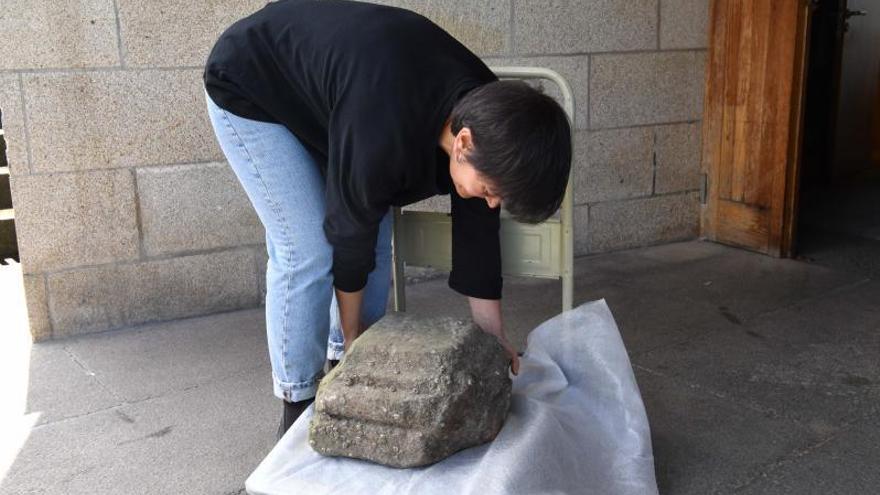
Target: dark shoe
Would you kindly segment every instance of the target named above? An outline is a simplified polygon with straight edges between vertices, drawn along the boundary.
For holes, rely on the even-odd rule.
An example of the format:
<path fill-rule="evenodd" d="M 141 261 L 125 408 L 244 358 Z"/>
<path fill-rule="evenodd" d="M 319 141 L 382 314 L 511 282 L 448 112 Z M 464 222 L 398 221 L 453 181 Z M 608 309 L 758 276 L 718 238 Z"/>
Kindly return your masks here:
<path fill-rule="evenodd" d="M 310 398 L 302 401 L 292 402 L 283 401 L 283 411 L 277 434 L 277 438 L 280 439 L 304 411 L 306 409 L 314 402 L 314 398 Z"/>

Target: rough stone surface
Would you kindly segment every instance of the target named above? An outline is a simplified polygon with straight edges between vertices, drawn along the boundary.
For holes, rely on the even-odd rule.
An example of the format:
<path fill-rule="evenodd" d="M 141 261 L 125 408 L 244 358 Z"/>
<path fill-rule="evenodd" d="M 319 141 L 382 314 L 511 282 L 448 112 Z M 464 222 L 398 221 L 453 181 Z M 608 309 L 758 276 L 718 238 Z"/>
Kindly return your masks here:
<path fill-rule="evenodd" d="M 575 169 L 575 203 L 580 204 L 650 195 L 652 191 L 653 173 L 653 133 L 651 127 L 640 127 L 589 132 L 583 131 L 576 134 L 574 163 Z"/>
<path fill-rule="evenodd" d="M 574 226 L 574 256 L 584 255 L 589 253 L 589 205 L 576 205 L 573 210 Z"/>
<path fill-rule="evenodd" d="M 514 0 L 514 45 L 517 52 L 525 54 L 545 54 L 656 49 L 657 11 L 657 0 Z"/>
<path fill-rule="evenodd" d="M 700 51 L 684 51 L 680 52 L 653 52 L 633 54 L 608 54 L 592 56 L 590 83 L 590 118 L 591 128 L 624 127 L 636 125 L 692 121 L 700 119 L 703 106 L 704 74 L 705 53 Z"/>
<path fill-rule="evenodd" d="M 684 193 L 621 201 L 600 203 L 590 206 L 590 252 L 597 252 L 641 246 L 649 244 L 690 239 L 698 235 L 699 223 L 698 195 L 694 193 Z"/>
<path fill-rule="evenodd" d="M 107 170 L 55 175 L 12 176 L 11 181 L 22 267 L 25 273 L 30 273 L 133 259 L 138 258 L 138 235 L 136 223 L 135 200 L 133 175 L 130 170 Z"/>
<path fill-rule="evenodd" d="M 30 334 L 33 341 L 42 341 L 52 338 L 52 331 L 48 308 L 47 296 L 44 275 L 40 274 L 31 275 L 25 274 L 22 276 L 24 290 L 26 298 L 26 302 Z"/>
<path fill-rule="evenodd" d="M 116 22 L 112 0 L 5 0 L 0 13 L 0 69 L 13 69 L 105 67 L 119 65 L 119 54 L 117 45 Z"/>
<path fill-rule="evenodd" d="M 656 166 L 655 193 L 665 193 L 699 189 L 699 183 L 701 148 L 701 123 L 696 123 L 659 126 L 655 129 L 656 143 Z"/>
<path fill-rule="evenodd" d="M 496 0 L 367 0 L 371 3 L 381 4 L 405 8 L 416 12 L 426 17 L 444 29 L 475 53 L 481 56 L 505 54 L 509 51 L 510 40 L 508 26 L 510 15 L 510 2 L 500 2 Z"/>
<path fill-rule="evenodd" d="M 323 379 L 317 394 L 309 441 L 312 447 L 321 454 L 365 459 L 395 467 L 415 467 L 437 462 L 460 450 L 491 441 L 502 428 L 510 403 L 511 381 L 508 375 L 508 356 L 495 337 L 482 331 L 471 322 L 445 317 L 426 319 L 391 313 L 355 341 L 346 358 Z"/>
<path fill-rule="evenodd" d="M 201 70 L 168 70 L 112 71 L 80 73 L 38 73 L 23 76 L 34 172 L 50 172 L 102 168 L 216 161 L 223 158 L 207 116 Z"/>
<path fill-rule="evenodd" d="M 708 44 L 708 34 L 709 8 L 710 0 L 662 0 L 660 7 L 660 49 L 706 48 Z"/>
<path fill-rule="evenodd" d="M 48 275 L 50 309 L 55 322 L 54 336 L 58 337 L 111 329 L 143 323 L 253 307 L 257 304 L 257 292 L 254 268 L 253 252 L 250 247 L 208 254 L 70 270 Z"/>
<path fill-rule="evenodd" d="M 137 170 L 137 181 L 144 249 L 147 255 L 153 255 L 261 243 L 265 238 L 265 232 L 255 211 L 231 168 L 225 162 L 219 163 L 150 167 Z"/>
<path fill-rule="evenodd" d="M 196 66 L 204 64 L 210 49 L 223 30 L 237 20 L 257 10 L 266 4 L 266 0 L 212 0 L 208 2 L 194 2 L 175 0 L 153 0 L 145 2 L 140 0 L 118 0 L 121 35 L 125 60 L 128 65 L 162 67 L 170 65 L 179 66 Z"/>

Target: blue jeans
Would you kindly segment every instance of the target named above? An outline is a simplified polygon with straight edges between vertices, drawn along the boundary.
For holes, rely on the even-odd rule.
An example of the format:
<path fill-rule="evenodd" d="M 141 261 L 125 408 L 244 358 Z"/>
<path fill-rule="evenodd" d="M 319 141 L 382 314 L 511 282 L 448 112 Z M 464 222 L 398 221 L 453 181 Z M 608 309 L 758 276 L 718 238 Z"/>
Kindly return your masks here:
<path fill-rule="evenodd" d="M 343 339 L 333 285 L 332 268 L 333 250 L 323 231 L 325 185 L 319 167 L 297 138 L 285 126 L 242 118 L 220 108 L 206 95 L 209 116 L 221 148 L 247 195 L 264 227 L 268 261 L 266 271 L 266 330 L 275 396 L 288 401 L 298 401 L 314 397 L 322 373 L 325 359 L 341 359 L 343 351 Z M 367 327 L 385 315 L 391 281 L 391 208 L 381 222 L 377 241 L 375 269 L 369 274 L 363 297 L 361 321 Z"/>

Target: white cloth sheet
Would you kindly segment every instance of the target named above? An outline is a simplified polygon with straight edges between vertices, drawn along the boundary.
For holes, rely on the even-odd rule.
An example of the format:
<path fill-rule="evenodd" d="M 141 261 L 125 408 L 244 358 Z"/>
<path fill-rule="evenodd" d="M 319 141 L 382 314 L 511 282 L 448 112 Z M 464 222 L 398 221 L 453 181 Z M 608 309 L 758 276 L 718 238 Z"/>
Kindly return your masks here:
<path fill-rule="evenodd" d="M 493 442 L 459 452 L 435 465 L 412 469 L 395 469 L 360 460 L 322 457 L 311 449 L 307 442 L 311 408 L 303 414 L 245 482 L 248 494 L 442 495 L 463 494 L 557 494 L 648 495 L 657 493 L 649 425 L 631 365 L 612 314 L 603 299 L 584 304 L 544 322 L 529 334 L 526 353 L 521 359 L 520 376 L 514 377 L 511 411 L 501 431 Z"/>

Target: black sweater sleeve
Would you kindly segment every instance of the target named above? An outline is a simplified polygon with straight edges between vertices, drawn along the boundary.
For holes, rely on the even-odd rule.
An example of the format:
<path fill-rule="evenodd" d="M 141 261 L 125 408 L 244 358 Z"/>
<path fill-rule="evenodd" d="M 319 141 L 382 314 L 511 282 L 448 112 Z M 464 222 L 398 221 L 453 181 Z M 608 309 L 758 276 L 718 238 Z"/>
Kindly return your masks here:
<path fill-rule="evenodd" d="M 341 104 L 330 120 L 329 149 L 325 202 L 326 210 L 323 228 L 327 239 L 333 248 L 333 260 L 332 271 L 335 287 L 346 292 L 355 292 L 365 287 L 369 273 L 375 268 L 375 249 L 380 221 L 390 209 L 392 192 L 400 188 L 394 168 L 401 166 L 396 151 L 400 147 L 394 138 L 379 130 L 389 128 L 383 123 L 372 122 L 378 113 L 372 112 L 368 105 L 356 108 Z"/>
<path fill-rule="evenodd" d="M 489 208 L 485 200 L 481 198 L 461 199 L 454 186 L 450 190 L 452 222 L 452 270 L 449 277 L 448 286 L 466 296 L 484 299 L 501 299 L 502 289 L 500 235 L 500 208 Z"/>

